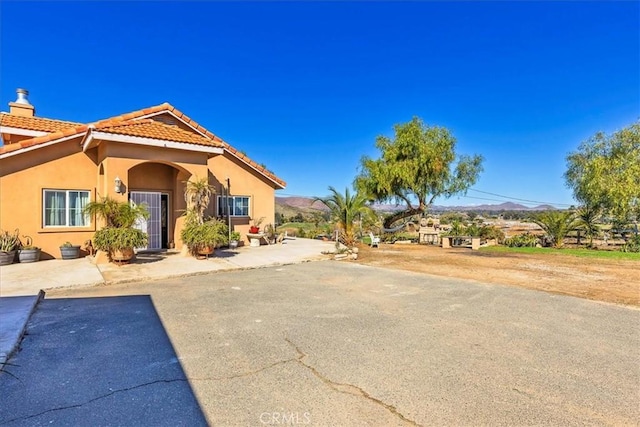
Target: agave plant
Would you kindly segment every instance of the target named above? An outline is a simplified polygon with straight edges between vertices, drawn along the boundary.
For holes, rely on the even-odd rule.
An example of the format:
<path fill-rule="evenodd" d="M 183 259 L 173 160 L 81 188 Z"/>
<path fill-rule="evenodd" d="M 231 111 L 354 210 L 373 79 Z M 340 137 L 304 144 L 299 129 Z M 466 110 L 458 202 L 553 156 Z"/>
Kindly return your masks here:
<path fill-rule="evenodd" d="M 18 247 L 20 243 L 19 237 L 19 231 L 17 228 L 12 235 L 7 231 L 2 231 L 0 234 L 0 251 L 7 252 L 13 251 Z"/>

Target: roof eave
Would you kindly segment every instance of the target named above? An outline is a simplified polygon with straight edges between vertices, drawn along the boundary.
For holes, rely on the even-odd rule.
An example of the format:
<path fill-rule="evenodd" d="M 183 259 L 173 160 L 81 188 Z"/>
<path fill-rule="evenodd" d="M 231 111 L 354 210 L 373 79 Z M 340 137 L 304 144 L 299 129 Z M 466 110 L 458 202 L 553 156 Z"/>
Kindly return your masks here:
<path fill-rule="evenodd" d="M 33 130 L 8 126 L 0 126 L 0 133 L 6 134 L 26 136 L 37 137 L 46 135 L 51 132 Z"/>
<path fill-rule="evenodd" d="M 38 149 L 53 145 L 58 143 L 77 138 L 78 138 L 83 134 L 76 134 L 67 136 L 56 139 L 40 144 L 36 144 L 26 147 L 7 152 L 0 154 L 0 159 L 2 159 L 10 157 L 28 152 Z"/>
<path fill-rule="evenodd" d="M 206 153 L 211 156 L 223 153 L 223 148 L 175 141 L 163 140 L 152 138 L 115 134 L 93 130 L 83 143 L 83 151 L 97 145 L 97 140 L 102 140 L 114 142 L 121 142 L 154 147 L 159 148 L 167 148 Z"/>

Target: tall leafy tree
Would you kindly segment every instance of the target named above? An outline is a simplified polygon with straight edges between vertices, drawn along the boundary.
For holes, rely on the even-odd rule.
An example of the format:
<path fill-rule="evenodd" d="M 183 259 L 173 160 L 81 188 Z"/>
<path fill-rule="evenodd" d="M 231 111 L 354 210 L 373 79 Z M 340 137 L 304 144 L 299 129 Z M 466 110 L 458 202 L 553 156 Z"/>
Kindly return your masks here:
<path fill-rule="evenodd" d="M 625 220 L 634 215 L 637 220 L 640 216 L 640 121 L 610 135 L 600 132 L 581 144 L 576 152 L 569 154 L 567 158 L 567 170 L 565 174 L 566 183 L 573 191 L 574 197 L 583 204 L 603 209 L 611 215 L 620 219 Z"/>
<path fill-rule="evenodd" d="M 335 220 L 344 233 L 345 237 L 350 242 L 354 239 L 353 226 L 354 221 L 361 215 L 372 215 L 372 210 L 367 204 L 367 199 L 364 194 L 359 192 L 353 193 L 346 187 L 344 194 L 338 192 L 334 187 L 330 186 L 328 188 L 331 193 L 328 197 L 314 199 L 320 201 L 327 206 L 330 210 L 331 217 Z"/>
<path fill-rule="evenodd" d="M 414 117 L 410 122 L 394 125 L 395 137 L 378 136 L 376 146 L 381 152 L 380 158 L 374 159 L 366 156 L 361 159 L 361 170 L 355 181 L 356 187 L 370 198 L 382 202 L 392 201 L 398 204 L 404 204 L 406 208 L 386 218 L 384 222 L 384 228 L 390 228 L 395 221 L 418 214 L 424 214 L 436 198 L 441 197 L 447 198 L 456 194 L 465 193 L 468 188 L 476 182 L 482 169 L 482 159 L 481 155 L 465 156 L 456 156 L 455 148 L 456 140 L 446 128 L 425 125 L 420 118 Z"/>

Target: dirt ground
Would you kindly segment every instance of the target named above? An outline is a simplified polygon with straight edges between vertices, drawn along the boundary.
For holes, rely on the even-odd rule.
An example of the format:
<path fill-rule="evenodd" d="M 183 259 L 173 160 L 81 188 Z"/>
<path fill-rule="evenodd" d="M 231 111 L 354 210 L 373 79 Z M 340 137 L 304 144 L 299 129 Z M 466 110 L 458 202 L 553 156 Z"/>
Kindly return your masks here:
<path fill-rule="evenodd" d="M 381 244 L 379 248 L 372 248 L 363 245 L 360 249 L 358 263 L 380 267 L 404 270 L 435 275 L 475 280 L 488 283 L 510 285 L 607 302 L 636 306 L 640 306 L 640 265 L 637 261 L 584 258 L 568 255 L 502 253 L 479 251 L 461 248 L 445 249 L 435 246 L 409 244 Z"/>

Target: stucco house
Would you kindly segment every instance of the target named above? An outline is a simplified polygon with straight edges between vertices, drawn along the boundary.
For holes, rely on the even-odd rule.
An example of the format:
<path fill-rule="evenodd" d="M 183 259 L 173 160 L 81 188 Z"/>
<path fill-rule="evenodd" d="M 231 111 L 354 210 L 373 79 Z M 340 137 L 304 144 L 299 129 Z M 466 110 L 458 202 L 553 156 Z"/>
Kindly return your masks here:
<path fill-rule="evenodd" d="M 11 231 L 18 228 L 21 235 L 29 235 L 43 251 L 43 258 L 59 257 L 59 246 L 66 241 L 79 245 L 91 238 L 100 225 L 82 215 L 82 208 L 90 201 L 106 196 L 119 200 L 147 204 L 151 216 L 144 226 L 149 236 L 148 250 L 158 250 L 172 246 L 181 249 L 180 234 L 185 206 L 184 193 L 185 182 L 191 178 L 207 177 L 217 193 L 207 215 L 225 217 L 228 213 L 234 229 L 244 235 L 253 219 L 264 218 L 264 224 L 275 222 L 275 190 L 285 189 L 285 182 L 167 103 L 85 124 L 38 117 L 27 98 L 28 92 L 18 88 L 17 101 L 9 103 L 10 112 L 0 112 L 0 132 L 4 146 L 0 146 L 0 229 Z M 225 199 L 231 208 L 226 210 Z"/>

